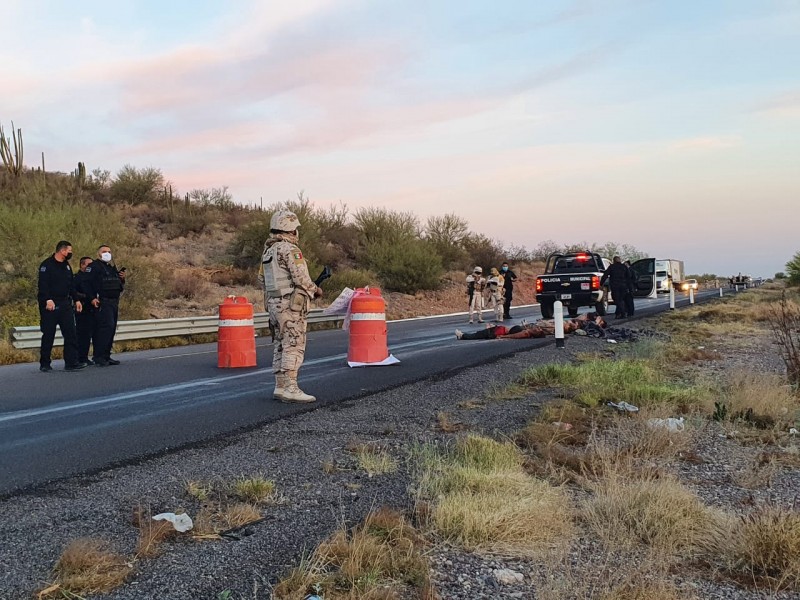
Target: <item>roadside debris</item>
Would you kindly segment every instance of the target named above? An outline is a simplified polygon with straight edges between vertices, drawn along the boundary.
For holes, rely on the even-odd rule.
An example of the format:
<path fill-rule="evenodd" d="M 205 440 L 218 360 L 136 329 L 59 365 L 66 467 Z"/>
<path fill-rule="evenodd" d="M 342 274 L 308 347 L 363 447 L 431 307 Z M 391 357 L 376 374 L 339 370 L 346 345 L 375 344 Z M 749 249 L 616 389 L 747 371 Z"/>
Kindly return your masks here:
<path fill-rule="evenodd" d="M 635 413 L 639 411 L 639 408 L 636 406 L 628 403 L 624 401 L 618 403 L 608 402 L 608 406 L 616 409 L 621 412 L 626 412 Z"/>
<path fill-rule="evenodd" d="M 654 418 L 648 419 L 647 424 L 652 428 L 664 428 L 671 432 L 683 431 L 685 427 L 684 418 L 680 417 L 681 418 Z"/>
<path fill-rule="evenodd" d="M 573 429 L 573 425 L 570 423 L 557 421 L 552 423 L 552 426 L 558 430 L 563 431 L 568 431 L 572 429 Z"/>
<path fill-rule="evenodd" d="M 193 523 L 191 517 L 186 514 L 181 514 L 177 515 L 174 513 L 161 513 L 152 517 L 153 521 L 159 521 L 164 520 L 171 523 L 176 531 L 183 533 L 192 529 L 193 527 Z"/>

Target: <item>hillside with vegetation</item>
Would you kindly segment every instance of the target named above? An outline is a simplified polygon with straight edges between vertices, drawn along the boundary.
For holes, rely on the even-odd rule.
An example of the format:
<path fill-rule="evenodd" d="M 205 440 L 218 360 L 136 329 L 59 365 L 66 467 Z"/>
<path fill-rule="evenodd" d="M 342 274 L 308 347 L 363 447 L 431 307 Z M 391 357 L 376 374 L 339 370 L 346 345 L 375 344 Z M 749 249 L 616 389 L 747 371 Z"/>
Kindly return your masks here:
<path fill-rule="evenodd" d="M 350 211 L 345 203 L 319 207 L 302 192 L 293 199 L 264 206 L 245 206 L 235 201 L 226 187 L 179 192 L 157 168 L 125 166 L 115 175 L 97 168 L 89 173 L 82 162 L 70 174 L 46 172 L 43 167 L 27 168 L 17 161 L 11 140 L 5 139 L 3 157 L 4 169 L 0 174 L 0 292 L 0 337 L 6 345 L 11 326 L 39 324 L 35 299 L 37 268 L 61 238 L 73 242 L 75 269 L 81 256 L 95 256 L 99 244 L 111 244 L 117 267 L 127 266 L 128 280 L 120 318 L 124 320 L 212 314 L 228 294 L 244 295 L 263 311 L 263 296 L 256 283 L 257 269 L 272 213 L 284 207 L 297 213 L 301 222 L 301 244 L 314 277 L 325 264 L 332 267 L 335 275 L 325 285 L 327 302 L 335 298 L 344 287 L 379 286 L 386 292 L 389 316 L 395 318 L 466 310 L 464 277 L 477 264 L 487 270 L 507 259 L 521 278 L 515 293 L 515 304 L 533 302 L 532 282 L 548 253 L 564 248 L 551 241 L 540 242 L 533 250 L 518 246 L 504 247 L 501 241 L 470 230 L 467 221 L 453 213 L 421 219 L 412 213 L 374 206 Z M 632 258 L 641 255 L 635 248 L 608 243 L 601 246 L 584 242 L 571 247 L 595 249 L 606 255 L 619 253 Z"/>

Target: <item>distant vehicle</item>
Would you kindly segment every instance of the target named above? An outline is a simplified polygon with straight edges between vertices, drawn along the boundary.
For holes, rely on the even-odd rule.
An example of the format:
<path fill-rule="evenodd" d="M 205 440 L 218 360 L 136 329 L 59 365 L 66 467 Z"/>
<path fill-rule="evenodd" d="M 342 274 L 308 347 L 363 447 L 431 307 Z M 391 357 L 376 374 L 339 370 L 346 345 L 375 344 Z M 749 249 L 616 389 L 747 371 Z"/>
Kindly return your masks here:
<path fill-rule="evenodd" d="M 687 291 L 691 289 L 694 290 L 698 290 L 699 286 L 697 279 L 687 279 L 681 283 L 681 291 Z"/>
<path fill-rule="evenodd" d="M 684 278 L 684 262 L 676 259 L 655 259 L 656 277 L 656 291 L 666 293 L 670 291 L 671 287 L 680 285 Z M 679 286 L 675 288 L 680 290 Z"/>

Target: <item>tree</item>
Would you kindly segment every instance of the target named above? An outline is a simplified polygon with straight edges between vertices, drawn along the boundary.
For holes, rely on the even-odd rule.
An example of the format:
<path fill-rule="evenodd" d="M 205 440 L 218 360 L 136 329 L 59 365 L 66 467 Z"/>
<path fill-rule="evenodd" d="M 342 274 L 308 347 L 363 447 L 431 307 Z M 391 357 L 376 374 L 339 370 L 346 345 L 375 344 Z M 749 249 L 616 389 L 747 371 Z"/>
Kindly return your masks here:
<path fill-rule="evenodd" d="M 463 262 L 466 257 L 463 247 L 463 242 L 468 232 L 468 223 L 462 218 L 453 213 L 440 216 L 432 216 L 428 218 L 425 229 L 425 237 L 441 258 L 444 265 L 451 268 Z"/>
<path fill-rule="evenodd" d="M 125 165 L 118 173 L 116 178 L 110 187 L 111 195 L 114 200 L 130 204 L 155 203 L 164 185 L 163 173 L 158 169 L 150 167 L 138 169 L 130 165 Z"/>
<path fill-rule="evenodd" d="M 776 272 L 774 276 L 774 279 L 781 280 L 786 279 L 787 276 L 786 276 L 785 272 Z"/>
<path fill-rule="evenodd" d="M 800 285 L 800 252 L 799 250 L 785 266 L 786 270 L 786 274 L 790 285 Z"/>

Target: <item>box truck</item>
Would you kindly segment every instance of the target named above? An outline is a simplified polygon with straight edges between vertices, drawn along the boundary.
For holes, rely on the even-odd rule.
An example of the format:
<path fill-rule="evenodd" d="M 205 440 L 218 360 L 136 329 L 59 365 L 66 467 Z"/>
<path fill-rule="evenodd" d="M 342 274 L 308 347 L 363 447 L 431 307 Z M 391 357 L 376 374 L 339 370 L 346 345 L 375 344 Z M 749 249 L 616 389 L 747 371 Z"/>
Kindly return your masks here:
<path fill-rule="evenodd" d="M 671 286 L 675 286 L 676 291 L 680 289 L 680 284 L 684 279 L 684 265 L 683 261 L 675 259 L 656 259 L 655 263 L 656 273 L 656 288 L 658 292 L 669 292 Z"/>

